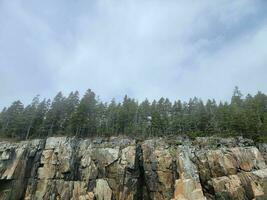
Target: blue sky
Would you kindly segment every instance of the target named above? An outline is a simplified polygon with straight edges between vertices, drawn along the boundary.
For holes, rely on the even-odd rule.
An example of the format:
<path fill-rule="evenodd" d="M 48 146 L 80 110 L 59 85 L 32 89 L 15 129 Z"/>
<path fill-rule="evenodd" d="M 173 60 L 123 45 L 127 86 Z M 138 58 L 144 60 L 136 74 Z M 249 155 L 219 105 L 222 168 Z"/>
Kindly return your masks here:
<path fill-rule="evenodd" d="M 42 0 L 0 0 L 0 108 L 18 99 L 25 103 L 29 103 L 36 94 L 49 98 L 53 97 L 58 91 L 63 91 L 66 95 L 73 90 L 79 90 L 82 94 L 88 88 L 94 90 L 102 100 L 107 101 L 114 97 L 120 100 L 125 93 L 140 100 L 147 98 L 152 99 L 164 96 L 173 100 L 178 99 L 187 100 L 191 97 L 196 96 L 203 99 L 214 98 L 218 100 L 229 100 L 235 85 L 239 86 L 242 92 L 255 94 L 259 90 L 267 94 L 267 0 L 217 0 L 206 0 L 202 1 L 190 0 L 83 0 L 76 1 L 72 0 Z"/>

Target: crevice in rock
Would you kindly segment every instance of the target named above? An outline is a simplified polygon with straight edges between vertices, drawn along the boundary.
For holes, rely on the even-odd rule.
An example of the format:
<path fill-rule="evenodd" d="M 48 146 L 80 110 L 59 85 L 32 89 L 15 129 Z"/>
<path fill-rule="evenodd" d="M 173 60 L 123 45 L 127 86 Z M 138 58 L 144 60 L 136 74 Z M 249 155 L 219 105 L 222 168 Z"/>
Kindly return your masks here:
<path fill-rule="evenodd" d="M 76 138 L 73 138 L 73 140 L 69 142 L 72 142 L 71 146 L 72 148 L 70 164 L 70 171 L 64 174 L 64 180 L 71 181 L 81 181 L 81 178 L 79 172 L 79 168 L 81 159 L 82 158 L 78 157 L 78 153 L 80 144 L 80 140 Z"/>
<path fill-rule="evenodd" d="M 201 174 L 201 165 L 203 165 L 202 161 L 200 159 L 196 154 L 196 152 L 193 152 L 195 159 L 192 159 L 192 162 L 196 165 L 198 172 L 198 173 L 200 184 L 201 185 L 204 196 L 208 199 L 213 199 L 215 196 L 215 192 L 213 186 L 206 181 L 208 180 L 204 180 Z M 210 175 L 211 173 L 211 169 L 209 165 L 205 166 L 208 168 Z M 206 159 L 208 159 L 205 154 Z"/>
<path fill-rule="evenodd" d="M 143 160 L 143 151 L 140 143 L 138 143 L 137 142 L 136 147 L 135 167 L 138 173 L 137 188 L 136 193 L 134 197 L 134 200 L 151 200 L 151 198 L 150 198 L 146 180 L 144 167 Z"/>
<path fill-rule="evenodd" d="M 38 169 L 41 165 L 41 159 L 42 153 L 45 147 L 46 143 L 46 139 L 42 139 L 39 145 L 40 145 L 33 156 L 28 156 L 29 152 L 27 154 L 28 159 L 27 160 L 25 172 L 25 178 L 24 176 L 25 182 L 25 187 L 23 193 L 22 199 L 24 199 L 26 194 L 27 187 L 29 186 L 33 187 L 31 189 L 31 193 L 32 195 L 35 191 L 37 186 L 37 177 Z M 26 150 L 29 151 L 29 149 Z M 28 148 L 30 148 L 29 146 Z"/>
<path fill-rule="evenodd" d="M 89 179 L 88 184 L 87 191 L 89 192 L 93 192 L 93 191 L 96 186 L 96 179 Z"/>
<path fill-rule="evenodd" d="M 5 179 L 1 180 L 0 178 L 0 199 L 8 199 L 8 197 L 10 193 L 9 190 L 10 192 L 10 188 L 12 188 L 13 184 L 13 180 L 7 180 Z"/>

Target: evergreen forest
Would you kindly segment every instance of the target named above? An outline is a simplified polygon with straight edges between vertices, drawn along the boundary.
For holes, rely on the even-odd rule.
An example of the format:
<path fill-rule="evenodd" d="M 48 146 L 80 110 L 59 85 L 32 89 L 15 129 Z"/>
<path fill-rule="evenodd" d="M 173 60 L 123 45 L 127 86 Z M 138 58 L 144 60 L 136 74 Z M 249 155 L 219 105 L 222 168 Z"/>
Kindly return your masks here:
<path fill-rule="evenodd" d="M 72 92 L 66 97 L 60 91 L 52 100 L 48 99 L 42 99 L 38 96 L 34 97 L 32 101 L 29 105 L 25 105 L 19 100 L 12 103 L 9 107 L 5 107 L 0 114 L 0 137 L 21 140 L 35 138 L 43 138 L 53 136 L 73 136 L 80 137 L 111 136 L 124 135 L 132 137 L 147 137 L 177 135 L 187 135 L 191 137 L 202 136 L 211 136 L 213 135 L 225 137 L 232 136 L 242 136 L 259 141 L 267 140 L 267 96 L 263 93 L 259 92 L 253 96 L 249 94 L 244 97 L 239 89 L 235 86 L 230 102 L 216 102 L 213 98 L 204 102 L 200 99 L 195 97 L 190 99 L 187 103 L 179 100 L 172 102 L 167 98 L 161 98 L 157 100 L 150 101 L 146 99 L 140 102 L 133 98 L 125 96 L 122 102 L 116 102 L 115 99 L 108 103 L 101 101 L 92 90 L 88 89 L 81 98 L 78 91 Z"/>

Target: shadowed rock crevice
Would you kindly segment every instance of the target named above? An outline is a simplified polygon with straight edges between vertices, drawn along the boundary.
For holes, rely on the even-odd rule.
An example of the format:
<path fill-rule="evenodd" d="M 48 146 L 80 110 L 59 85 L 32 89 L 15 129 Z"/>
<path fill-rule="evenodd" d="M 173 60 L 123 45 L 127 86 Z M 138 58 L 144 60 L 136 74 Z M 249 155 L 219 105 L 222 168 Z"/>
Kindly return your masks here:
<path fill-rule="evenodd" d="M 145 177 L 145 173 L 143 159 L 143 153 L 142 148 L 140 143 L 137 143 L 136 148 L 136 150 L 135 167 L 136 165 L 135 169 L 138 175 L 138 177 L 137 188 L 136 193 L 134 197 L 134 200 L 141 200 L 139 199 L 147 200 L 151 200 L 151 199 L 148 194 L 149 194 L 149 192 L 146 179 Z"/>
<path fill-rule="evenodd" d="M 206 198 L 209 199 L 213 199 L 215 196 L 215 192 L 213 187 L 211 181 L 209 181 L 209 177 L 210 177 L 211 170 L 210 166 L 206 163 L 202 163 L 203 159 L 207 159 L 205 154 L 200 156 L 198 153 L 200 152 L 194 152 L 194 158 L 192 161 L 197 167 L 199 174 L 199 181 L 202 188 L 203 193 Z"/>
<path fill-rule="evenodd" d="M 13 180 L 0 180 L 0 199 L 10 199 L 11 194 L 10 192 L 10 188 L 12 188 L 13 184 Z"/>

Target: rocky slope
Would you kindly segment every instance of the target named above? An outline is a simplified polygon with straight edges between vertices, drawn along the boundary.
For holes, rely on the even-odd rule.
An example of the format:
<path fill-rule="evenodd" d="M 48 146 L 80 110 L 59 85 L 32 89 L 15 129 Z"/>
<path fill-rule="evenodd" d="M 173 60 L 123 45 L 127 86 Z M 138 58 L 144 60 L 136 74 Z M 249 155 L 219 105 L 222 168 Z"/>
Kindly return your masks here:
<path fill-rule="evenodd" d="M 10 142 L 4 141 L 0 142 L 0 199 L 19 199 L 35 200 L 43 199 L 56 200 L 60 199 L 87 200 L 170 200 L 241 199 L 267 199 L 267 167 L 265 161 L 267 157 L 267 145 L 263 144 L 256 148 L 253 141 L 240 138 L 223 139 L 219 138 L 198 138 L 193 141 L 183 138 L 172 138 L 166 139 L 158 138 L 142 141 L 136 141 L 132 139 L 115 137 L 109 138 L 83 139 L 60 137 L 53 137 L 46 139 L 17 142 Z"/>

